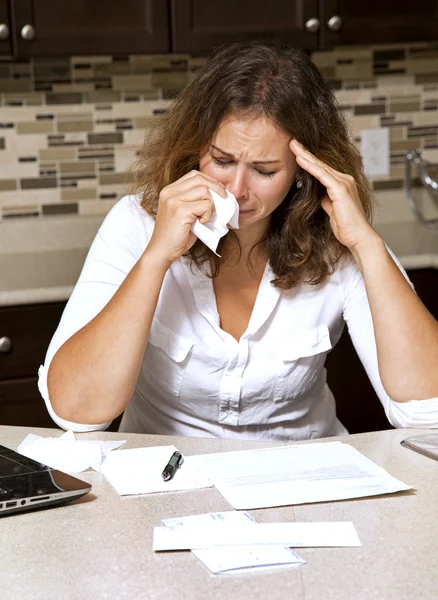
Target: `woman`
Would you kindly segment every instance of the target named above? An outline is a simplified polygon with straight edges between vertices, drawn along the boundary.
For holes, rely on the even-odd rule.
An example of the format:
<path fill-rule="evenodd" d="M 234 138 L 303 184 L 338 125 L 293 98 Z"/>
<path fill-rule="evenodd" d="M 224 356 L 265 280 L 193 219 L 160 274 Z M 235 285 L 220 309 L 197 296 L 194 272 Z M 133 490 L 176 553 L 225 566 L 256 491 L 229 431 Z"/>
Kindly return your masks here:
<path fill-rule="evenodd" d="M 438 324 L 419 301 L 402 270 L 370 224 L 372 202 L 357 151 L 350 142 L 342 116 L 329 87 L 305 53 L 271 44 L 249 43 L 221 48 L 181 93 L 171 109 L 148 134 L 137 165 L 136 195 L 125 197 L 112 209 L 97 235 L 40 372 L 40 388 L 52 416 L 59 425 L 81 431 L 103 428 L 125 410 L 120 430 L 151 433 L 281 440 L 302 439 L 347 433 L 336 417 L 334 398 L 326 384 L 324 361 L 347 322 L 353 342 L 391 422 L 396 426 L 438 426 Z M 214 211 L 211 190 L 223 198 L 231 191 L 239 205 L 239 227 L 221 239 L 217 256 L 190 231 L 194 222 L 208 223 Z"/>

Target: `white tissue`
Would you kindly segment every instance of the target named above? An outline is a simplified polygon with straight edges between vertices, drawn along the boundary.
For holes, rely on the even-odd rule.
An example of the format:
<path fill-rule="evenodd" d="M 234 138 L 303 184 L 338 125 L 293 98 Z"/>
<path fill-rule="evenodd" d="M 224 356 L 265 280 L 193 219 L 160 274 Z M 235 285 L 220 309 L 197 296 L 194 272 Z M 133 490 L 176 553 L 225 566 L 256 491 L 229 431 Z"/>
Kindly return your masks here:
<path fill-rule="evenodd" d="M 191 230 L 200 240 L 216 254 L 216 251 L 220 238 L 227 234 L 229 230 L 226 224 L 230 224 L 233 228 L 238 229 L 239 225 L 238 221 L 239 215 L 239 206 L 235 198 L 231 193 L 227 191 L 227 197 L 223 198 L 211 189 L 209 191 L 212 197 L 215 207 L 215 211 L 210 220 L 206 224 L 201 224 L 198 218 L 192 225 Z"/>
<path fill-rule="evenodd" d="M 98 471 L 102 462 L 108 455 L 111 450 L 119 448 L 125 441 L 76 440 L 74 433 L 68 430 L 64 435 L 55 438 L 51 437 L 45 438 L 34 434 L 30 434 L 22 441 L 17 450 L 21 454 L 44 464 L 58 470 L 77 473 L 85 470 L 91 467 Z"/>

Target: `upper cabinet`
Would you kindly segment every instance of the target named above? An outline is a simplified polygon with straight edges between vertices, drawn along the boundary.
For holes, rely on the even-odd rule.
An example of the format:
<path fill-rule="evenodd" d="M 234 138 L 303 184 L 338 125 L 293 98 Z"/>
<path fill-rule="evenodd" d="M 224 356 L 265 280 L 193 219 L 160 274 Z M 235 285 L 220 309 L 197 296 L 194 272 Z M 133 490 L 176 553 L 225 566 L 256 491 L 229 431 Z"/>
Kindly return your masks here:
<path fill-rule="evenodd" d="M 438 2 L 434 0 L 369 0 L 362 2 L 355 0 L 321 0 L 320 5 L 323 11 L 320 18 L 321 28 L 322 46 L 329 46 L 347 44 L 372 44 L 438 40 Z"/>
<path fill-rule="evenodd" d="M 345 44 L 360 44 L 394 42 L 406 42 L 434 40 L 438 38 L 438 2 L 434 0 L 371 0 L 362 3 L 357 0 L 238 0 L 171 0 L 172 50 L 178 52 L 205 52 L 218 45 L 235 41 L 273 37 L 290 44 L 315 49 Z"/>
<path fill-rule="evenodd" d="M 0 55 L 8 55 L 12 54 L 11 39 L 11 24 L 9 10 L 9 4 L 8 0 L 0 0 Z"/>
<path fill-rule="evenodd" d="M 318 15 L 318 0 L 271 0 L 267 1 L 234 0 L 171 0 L 172 47 L 174 52 L 204 52 L 222 44 L 253 39 L 276 38 L 283 42 L 306 47 L 316 47 L 319 42 L 312 25 Z"/>
<path fill-rule="evenodd" d="M 97 54 L 165 53 L 170 51 L 169 38 L 169 16 L 168 3 L 164 0 L 120 0 L 116 1 L 100 0 L 11 0 L 10 4 L 12 12 L 14 54 L 21 57 L 49 55 Z"/>
<path fill-rule="evenodd" d="M 105 54 L 119 55 L 150 53 L 209 53 L 214 46 L 242 40 L 275 38 L 285 43 L 311 49 L 319 49 L 345 44 L 372 44 L 436 40 L 438 36 L 438 2 L 434 0 L 371 0 L 362 3 L 357 0 L 76 0 L 0 0 L 0 54 L 22 58 L 37 56 Z"/>

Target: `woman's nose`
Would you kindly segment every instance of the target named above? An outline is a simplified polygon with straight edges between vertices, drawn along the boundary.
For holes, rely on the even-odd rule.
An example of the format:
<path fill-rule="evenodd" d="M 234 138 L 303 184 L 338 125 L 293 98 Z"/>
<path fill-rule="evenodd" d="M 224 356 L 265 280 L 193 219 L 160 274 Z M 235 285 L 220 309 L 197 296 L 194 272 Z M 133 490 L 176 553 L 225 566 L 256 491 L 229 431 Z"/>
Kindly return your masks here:
<path fill-rule="evenodd" d="M 244 172 L 238 169 L 233 173 L 233 174 L 228 183 L 227 188 L 237 199 L 242 198 L 247 196 L 247 185 L 246 176 Z"/>

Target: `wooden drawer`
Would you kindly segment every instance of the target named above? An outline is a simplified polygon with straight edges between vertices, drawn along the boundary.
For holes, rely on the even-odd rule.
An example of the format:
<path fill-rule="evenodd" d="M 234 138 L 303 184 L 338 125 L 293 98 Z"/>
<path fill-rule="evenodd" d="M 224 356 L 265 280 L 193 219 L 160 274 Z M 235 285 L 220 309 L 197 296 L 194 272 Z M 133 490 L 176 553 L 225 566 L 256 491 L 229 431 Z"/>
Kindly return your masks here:
<path fill-rule="evenodd" d="M 6 353 L 0 353 L 0 381 L 21 377 L 36 377 L 39 366 L 43 361 L 52 336 L 56 329 L 65 306 L 64 302 L 45 304 L 0 308 L 0 338 L 7 337 L 12 341 L 12 349 Z"/>

